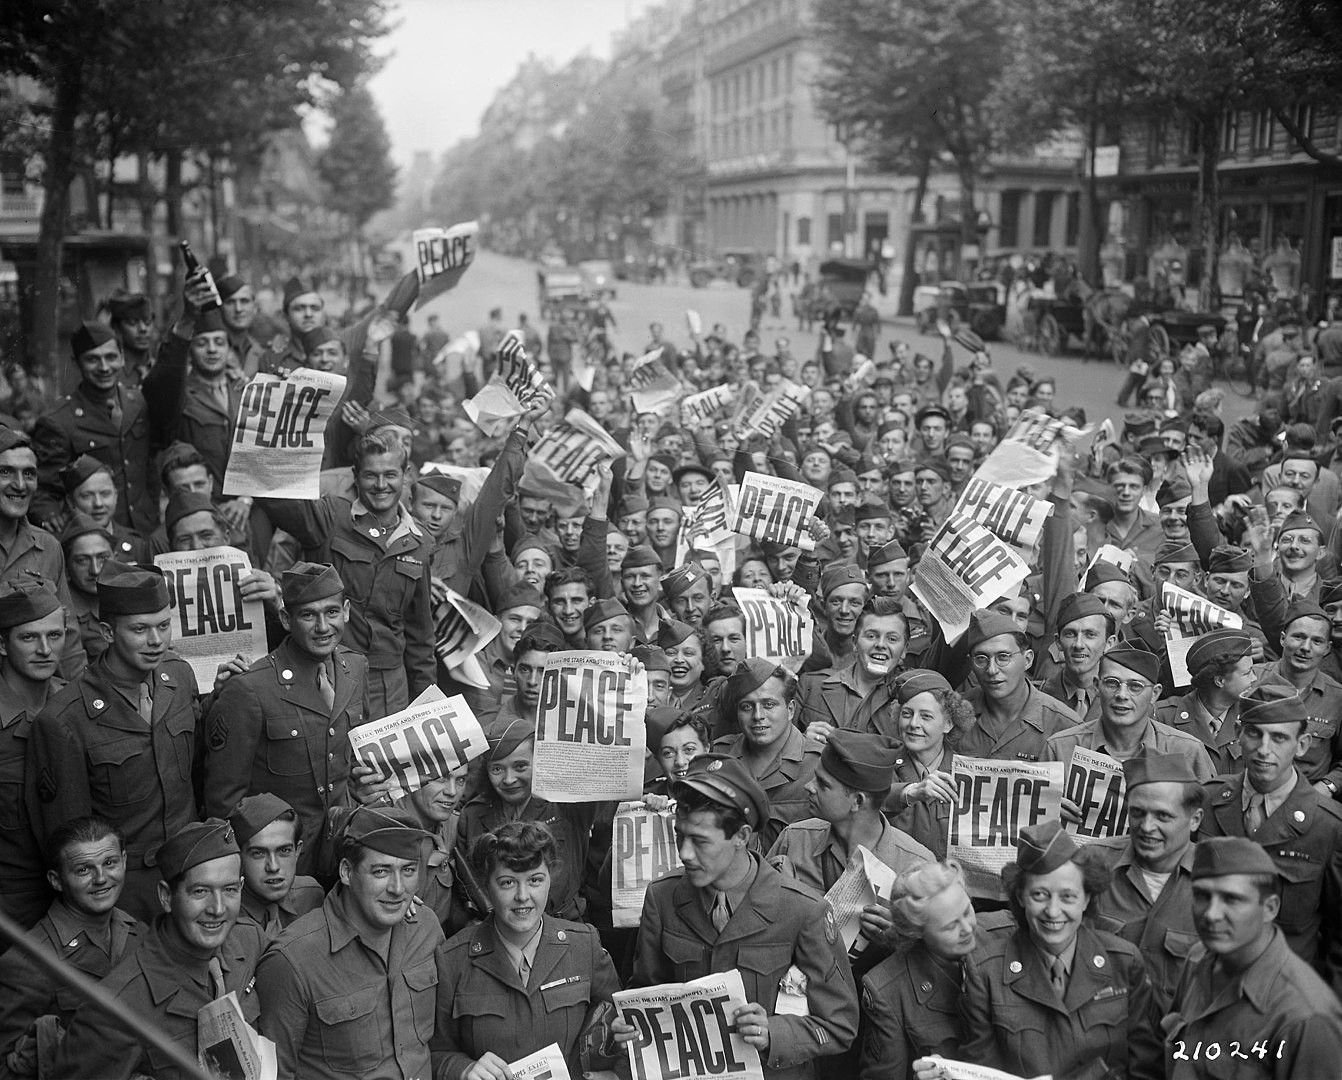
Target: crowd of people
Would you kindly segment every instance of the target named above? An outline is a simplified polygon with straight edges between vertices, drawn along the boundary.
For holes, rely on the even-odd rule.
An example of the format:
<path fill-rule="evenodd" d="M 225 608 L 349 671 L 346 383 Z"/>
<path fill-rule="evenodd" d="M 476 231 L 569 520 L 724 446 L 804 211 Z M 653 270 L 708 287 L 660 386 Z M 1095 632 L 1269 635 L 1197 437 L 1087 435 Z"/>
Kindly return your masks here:
<path fill-rule="evenodd" d="M 1145 393 L 1105 442 L 1063 444 L 1054 476 L 1028 490 L 1051 505 L 1024 584 L 982 607 L 955 641 L 911 588 L 918 565 L 977 469 L 1023 414 L 1094 423 L 1048 378 L 998 375 L 981 339 L 945 330 L 937 357 L 878 343 L 879 325 L 863 317 L 859 353 L 833 324 L 813 355 L 717 325 L 677 346 L 660 323 L 627 352 L 571 333 L 509 327 L 499 308 L 453 361 L 442 327 L 421 344 L 408 329 L 414 274 L 351 326 L 328 328 L 320 293 L 296 277 L 283 290 L 284 334 L 256 333 L 256 295 L 246 279 L 195 274 L 163 327 L 143 297 L 122 297 L 70 338 L 75 389 L 33 416 L 0 416 L 0 907 L 40 952 L 82 972 L 194 1057 L 199 1009 L 232 992 L 245 1019 L 276 1044 L 279 1076 L 509 1080 L 508 1064 L 556 1042 L 574 1074 L 624 1073 L 637 1031 L 611 1004 L 615 991 L 739 970 L 747 994 L 730 1023 L 770 1076 L 936 1080 L 948 1058 L 1054 1077 L 1331 1076 L 1342 1041 L 1342 530 L 1333 434 L 1277 396 L 1227 429 L 1210 384 L 1190 399 Z M 531 790 L 545 658 L 573 649 L 612 652 L 647 685 L 645 803 L 673 814 L 681 868 L 650 885 L 637 929 L 613 925 L 610 802 L 552 803 Z M 1067 763 L 1078 748 L 1113 758 L 1125 776 L 1126 824 L 1114 837 L 1078 844 L 1076 799 L 1054 819 L 1020 823 L 1014 859 L 987 885 L 948 855 L 949 827 L 960 806 L 953 757 Z M 0 956 L 0 1077 L 183 1076 L 173 1058 L 13 945 Z M 257 372 L 283 376 L 303 367 L 346 374 L 346 395 L 326 432 L 322 495 L 313 501 L 223 495 L 243 387 Z M 264 609 L 268 653 L 233 658 L 204 686 L 173 648 L 174 610 L 156 555 L 225 545 L 251 557 L 239 591 Z M 353 759 L 349 732 L 405 708 L 430 686 L 462 695 L 487 735 L 487 752 L 394 801 L 383 776 Z M 724 547 L 680 543 L 685 512 L 750 471 L 803 482 L 822 493 L 805 547 L 738 536 Z M 734 403 L 702 422 L 633 409 L 629 371 L 652 353 L 688 393 L 727 384 L 738 402 L 795 383 L 803 404 L 768 434 L 743 426 Z M 573 407 L 588 413 L 624 449 L 583 487 L 529 468 L 529 449 Z M 751 654 L 738 588 L 763 589 L 815 621 L 810 653 L 780 665 Z M 525 351 L 545 378 L 507 432 L 486 438 L 462 404 Z M 867 855 L 895 872 L 893 896 L 862 909 L 863 950 L 846 952 L 825 892 Z M 475 658 L 484 681 L 457 681 L 436 648 L 452 593 L 482 604 L 502 625 Z M 1165 582 L 1236 616 L 1192 643 L 1182 685 L 1166 652 Z"/>

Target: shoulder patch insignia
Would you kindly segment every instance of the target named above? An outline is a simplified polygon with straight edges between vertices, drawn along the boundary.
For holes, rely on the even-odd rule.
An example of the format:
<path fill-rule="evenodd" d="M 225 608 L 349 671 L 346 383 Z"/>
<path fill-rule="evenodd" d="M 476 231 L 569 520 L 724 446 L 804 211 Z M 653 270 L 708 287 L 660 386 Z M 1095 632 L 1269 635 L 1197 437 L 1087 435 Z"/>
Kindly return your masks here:
<path fill-rule="evenodd" d="M 229 720 L 225 714 L 226 710 L 216 709 L 211 718 L 207 736 L 207 746 L 212 751 L 220 751 L 227 745 L 229 730 Z"/>

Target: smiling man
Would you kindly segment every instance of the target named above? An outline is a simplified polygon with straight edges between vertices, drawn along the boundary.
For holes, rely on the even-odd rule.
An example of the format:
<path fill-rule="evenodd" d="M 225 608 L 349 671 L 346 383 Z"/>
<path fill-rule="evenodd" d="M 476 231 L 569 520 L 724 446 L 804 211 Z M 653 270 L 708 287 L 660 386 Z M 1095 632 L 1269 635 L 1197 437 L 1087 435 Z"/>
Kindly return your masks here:
<path fill-rule="evenodd" d="M 704 617 L 713 603 L 712 581 L 708 572 L 696 563 L 688 563 L 673 570 L 661 578 L 662 593 L 676 619 L 695 627 L 702 626 Z"/>
<path fill-rule="evenodd" d="M 340 850 L 339 883 L 320 907 L 298 918 L 268 949 L 257 972 L 257 993 L 266 1004 L 259 1031 L 275 1042 L 280 1076 L 329 1080 L 351 1076 L 427 1077 L 432 1073 L 429 1046 L 437 1003 L 437 985 L 447 980 L 444 932 L 431 910 L 411 908 L 431 839 L 407 809 L 356 809 L 345 828 Z"/>
<path fill-rule="evenodd" d="M 1064 703 L 1083 720 L 1093 720 L 1099 713 L 1098 671 L 1103 654 L 1117 644 L 1115 620 L 1099 599 L 1086 593 L 1075 593 L 1063 600 L 1056 619 L 1057 630 L 1056 639 L 1062 655 L 1062 667 L 1039 687 L 1042 692 Z"/>
<path fill-rule="evenodd" d="M 281 931 L 301 916 L 321 906 L 326 892 L 314 878 L 297 874 L 299 858 L 304 848 L 301 822 L 295 810 L 276 795 L 264 792 L 242 799 L 229 817 L 242 855 L 243 888 L 238 922 L 256 924 L 269 942 L 278 937 Z"/>
<path fill-rule="evenodd" d="M 566 567 L 551 572 L 545 580 L 545 598 L 547 610 L 571 646 L 580 649 L 585 647 L 583 629 L 583 614 L 593 601 L 591 577 L 581 567 Z"/>
<path fill-rule="evenodd" d="M 853 565 L 834 565 L 823 571 L 820 580 L 820 594 L 825 622 L 824 634 L 814 651 L 821 654 L 820 644 L 831 659 L 831 667 L 840 665 L 853 656 L 857 620 L 871 592 L 871 587 L 862 571 Z"/>
<path fill-rule="evenodd" d="M 61 823 L 94 813 L 120 828 L 126 840 L 128 861 L 127 880 L 122 906 L 128 913 L 148 920 L 157 908 L 157 848 L 198 818 L 193 778 L 198 721 L 197 686 L 191 667 L 171 651 L 173 616 L 167 584 L 158 568 L 138 568 L 108 561 L 98 582 L 99 616 L 109 648 L 97 662 L 51 698 L 32 726 L 29 763 L 36 788 L 40 834 L 48 837 Z"/>
<path fill-rule="evenodd" d="M 831 670 L 803 674 L 799 680 L 800 724 L 809 738 L 823 743 L 836 730 L 874 731 L 873 717 L 894 700 L 891 677 L 902 668 L 908 637 L 907 623 L 898 602 L 886 597 L 873 597 L 865 602 L 856 620 L 853 660 Z"/>
<path fill-rule="evenodd" d="M 233 992 L 246 1022 L 256 1024 L 261 1007 L 253 976 L 265 942 L 257 927 L 236 925 L 242 889 L 241 858 L 230 824 L 213 818 L 184 826 L 158 851 L 157 899 L 161 909 L 152 934 L 103 980 L 102 987 L 137 1015 L 152 1022 L 180 1048 L 195 1048 L 198 1041 L 197 1014 L 204 1005 Z M 90 1080 L 125 1080 L 143 1074 L 174 1079 L 183 1075 L 156 1047 L 141 1043 L 135 1034 L 91 1001 L 80 1007 L 56 1056 L 53 1075 Z"/>
<path fill-rule="evenodd" d="M 366 659 L 342 644 L 350 606 L 340 576 L 331 565 L 300 562 L 284 573 L 281 584 L 285 607 L 280 619 L 289 636 L 273 651 L 229 678 L 207 703 L 202 728 L 206 742 L 203 768 L 205 811 L 219 817 L 231 813 L 245 797 L 268 792 L 282 799 L 298 813 L 303 835 L 320 837 L 328 807 L 347 805 L 349 772 L 353 761 L 347 733 L 368 718 Z M 312 865 L 314 849 L 305 849 L 297 862 L 302 873 Z"/>
<path fill-rule="evenodd" d="M 519 583 L 506 590 L 498 599 L 495 610 L 501 624 L 499 632 L 478 654 L 479 663 L 489 683 L 488 690 L 466 685 L 460 688 L 470 707 L 484 723 L 497 712 L 502 701 L 517 690 L 514 670 L 516 645 L 525 630 L 543 615 L 546 599 L 527 583 Z"/>
<path fill-rule="evenodd" d="M 658 625 L 663 615 L 660 605 L 662 562 L 652 547 L 641 545 L 631 549 L 621 564 L 620 580 L 628 613 L 632 617 L 634 635 L 637 640 L 649 642 L 655 639 Z"/>

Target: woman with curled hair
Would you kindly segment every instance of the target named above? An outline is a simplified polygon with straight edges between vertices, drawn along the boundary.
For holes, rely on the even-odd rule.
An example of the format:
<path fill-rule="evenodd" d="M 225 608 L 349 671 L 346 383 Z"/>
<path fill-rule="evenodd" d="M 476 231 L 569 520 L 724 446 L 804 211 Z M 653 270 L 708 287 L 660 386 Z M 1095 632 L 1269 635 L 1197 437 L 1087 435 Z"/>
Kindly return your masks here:
<path fill-rule="evenodd" d="M 1019 830 L 1016 861 L 1004 867 L 1001 876 L 1017 926 L 1013 933 L 991 934 L 966 965 L 963 1010 L 969 1036 L 960 1057 L 1019 1075 L 1098 1076 L 1112 1073 L 1135 1080 L 1156 1080 L 1164 1074 L 1158 1010 L 1142 956 L 1136 947 L 1114 935 L 1094 929 L 1087 921 L 1110 879 L 1100 851 L 1079 848 L 1057 820 Z M 941 1070 L 931 1063 L 916 1070 L 920 1080 L 941 1077 Z"/>
<path fill-rule="evenodd" d="M 938 671 L 914 669 L 898 675 L 895 688 L 898 708 L 896 732 L 904 751 L 896 770 L 896 781 L 885 807 L 897 827 L 918 840 L 941 859 L 946 858 L 949 818 L 957 796 L 950 769 L 960 733 L 974 724 L 973 708 Z"/>
<path fill-rule="evenodd" d="M 462 930 L 446 944 L 446 985 L 439 988 L 439 1001 L 452 1003 L 440 1008 L 434 1050 L 446 1054 L 435 1075 L 442 1080 L 510 1080 L 506 1064 L 557 1042 L 575 1076 L 604 1065 L 584 1050 L 608 1041 L 592 1022 L 599 1007 L 610 1002 L 619 985 L 612 963 L 592 926 L 545 915 L 552 873 L 559 863 L 554 837 L 543 823 L 515 820 L 479 837 L 471 850 L 472 863 L 493 908 L 482 924 Z"/>
<path fill-rule="evenodd" d="M 933 1053 L 957 1059 L 966 1035 L 960 1010 L 964 963 L 977 944 L 976 917 L 958 862 L 923 862 L 905 871 L 894 884 L 891 909 L 896 950 L 863 978 L 862 1008 L 864 1029 L 859 1060 L 859 1080 L 910 1080 L 915 1074 L 912 1063 Z"/>

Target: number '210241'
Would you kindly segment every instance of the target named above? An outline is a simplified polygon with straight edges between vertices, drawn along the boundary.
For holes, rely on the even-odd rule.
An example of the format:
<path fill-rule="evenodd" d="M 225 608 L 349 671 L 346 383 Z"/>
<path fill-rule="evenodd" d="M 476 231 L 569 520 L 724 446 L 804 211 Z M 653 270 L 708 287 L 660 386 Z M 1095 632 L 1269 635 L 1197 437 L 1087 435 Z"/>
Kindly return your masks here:
<path fill-rule="evenodd" d="M 1193 1046 L 1191 1058 L 1187 1049 L 1188 1045 L 1184 1040 L 1174 1040 L 1175 1049 L 1172 1055 L 1172 1060 L 1187 1061 L 1196 1061 L 1200 1060 L 1213 1061 L 1222 1055 L 1222 1044 L 1218 1041 L 1207 1042 L 1199 1041 Z M 1226 1053 L 1228 1057 L 1249 1061 L 1251 1055 L 1263 1061 L 1267 1058 L 1270 1047 L 1267 1041 L 1255 1042 L 1248 1053 L 1241 1051 L 1241 1044 L 1237 1039 L 1226 1043 Z M 1278 1042 L 1275 1060 L 1282 1060 L 1284 1053 L 1285 1039 Z"/>

